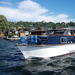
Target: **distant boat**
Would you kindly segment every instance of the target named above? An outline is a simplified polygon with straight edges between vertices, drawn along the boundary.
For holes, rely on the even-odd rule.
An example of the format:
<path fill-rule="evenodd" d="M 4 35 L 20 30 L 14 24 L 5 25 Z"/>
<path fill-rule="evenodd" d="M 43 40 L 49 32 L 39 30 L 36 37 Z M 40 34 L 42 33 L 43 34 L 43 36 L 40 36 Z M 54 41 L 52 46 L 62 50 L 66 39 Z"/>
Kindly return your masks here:
<path fill-rule="evenodd" d="M 9 36 L 4 37 L 4 39 L 9 40 L 20 40 L 20 37 L 19 37 L 15 35 L 12 37 L 7 37 Z"/>
<path fill-rule="evenodd" d="M 40 34 L 37 32 L 31 32 L 36 34 L 37 35 L 31 35 L 29 40 L 28 41 L 29 46 L 21 46 L 23 45 L 20 46 L 19 44 L 18 47 L 21 51 L 23 54 L 25 58 L 34 57 L 42 57 L 43 58 L 52 57 L 64 55 L 71 54 L 75 53 L 75 28 L 62 28 L 64 29 L 60 29 L 56 30 L 57 29 L 53 30 L 47 31 L 47 35 L 44 36 L 38 35 L 36 33 Z M 29 45 L 34 45 L 32 46 Z M 40 45 L 37 45 L 38 44 Z"/>
<path fill-rule="evenodd" d="M 19 36 L 18 38 L 14 38 L 12 37 L 10 38 L 5 38 L 3 39 L 10 40 L 20 40 Z"/>

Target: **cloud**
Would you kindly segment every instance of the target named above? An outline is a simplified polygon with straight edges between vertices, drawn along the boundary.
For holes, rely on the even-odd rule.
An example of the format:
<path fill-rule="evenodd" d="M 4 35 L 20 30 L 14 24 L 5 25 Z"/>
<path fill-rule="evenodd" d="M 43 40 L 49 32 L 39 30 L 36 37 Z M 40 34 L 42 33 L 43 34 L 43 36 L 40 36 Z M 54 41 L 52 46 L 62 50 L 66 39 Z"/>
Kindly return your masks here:
<path fill-rule="evenodd" d="M 30 0 L 25 1 L 21 2 L 20 2 L 18 6 L 19 9 L 30 14 L 30 13 L 34 15 L 38 15 L 48 12 L 48 9 L 46 9 L 42 7 L 37 3 Z"/>
<path fill-rule="evenodd" d="M 8 19 L 8 20 L 19 21 L 35 21 L 33 22 L 38 21 L 42 21 L 51 22 L 49 21 L 54 22 L 68 22 L 72 20 L 71 18 L 70 20 L 68 15 L 63 13 L 61 15 L 61 13 L 57 15 L 53 14 L 56 16 L 54 16 L 50 14 L 50 16 L 47 16 L 47 13 L 53 13 L 51 12 L 47 9 L 43 7 L 39 4 L 38 3 L 31 0 L 26 0 L 19 2 L 15 7 L 17 8 L 5 7 L 1 7 L 0 5 L 0 13 L 1 15 L 5 15 Z"/>
<path fill-rule="evenodd" d="M 12 3 L 3 1 L 0 1 L 0 4 L 7 5 L 12 5 Z"/>
<path fill-rule="evenodd" d="M 70 17 L 66 14 L 60 14 L 56 16 L 55 17 L 55 21 L 58 22 L 70 22 L 72 20 L 68 18 Z"/>

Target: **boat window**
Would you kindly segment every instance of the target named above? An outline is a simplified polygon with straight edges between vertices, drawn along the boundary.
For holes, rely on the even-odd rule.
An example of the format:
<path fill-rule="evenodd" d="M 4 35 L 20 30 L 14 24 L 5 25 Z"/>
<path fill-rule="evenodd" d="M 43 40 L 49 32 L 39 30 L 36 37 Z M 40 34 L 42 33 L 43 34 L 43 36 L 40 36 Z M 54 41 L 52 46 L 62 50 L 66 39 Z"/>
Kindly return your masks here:
<path fill-rule="evenodd" d="M 41 42 L 42 41 L 46 41 L 47 39 L 47 37 L 40 37 Z"/>
<path fill-rule="evenodd" d="M 49 34 L 52 35 L 52 34 L 57 35 L 62 35 L 64 32 L 64 30 L 57 30 L 55 31 L 50 31 Z"/>
<path fill-rule="evenodd" d="M 47 33 L 44 31 L 35 31 L 31 32 L 31 35 L 45 35 Z"/>
<path fill-rule="evenodd" d="M 61 37 L 60 39 L 60 43 L 67 43 L 67 38 L 65 37 Z"/>
<path fill-rule="evenodd" d="M 72 32 L 70 30 L 66 30 L 64 33 L 64 35 L 72 35 Z"/>
<path fill-rule="evenodd" d="M 65 32 L 61 30 L 60 31 L 56 31 L 56 34 L 63 34 Z"/>

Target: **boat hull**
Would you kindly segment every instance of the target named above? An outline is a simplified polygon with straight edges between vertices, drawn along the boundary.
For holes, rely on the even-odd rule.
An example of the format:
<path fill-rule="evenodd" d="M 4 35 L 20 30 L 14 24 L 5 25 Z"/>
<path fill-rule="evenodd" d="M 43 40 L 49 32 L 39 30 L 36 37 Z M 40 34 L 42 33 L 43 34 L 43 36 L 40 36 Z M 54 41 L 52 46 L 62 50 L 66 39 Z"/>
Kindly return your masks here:
<path fill-rule="evenodd" d="M 38 57 L 44 58 L 53 57 L 64 55 L 71 54 L 71 53 L 75 53 L 75 44 L 66 44 L 62 45 L 50 45 L 44 46 L 46 45 L 36 46 L 18 46 L 18 47 L 21 51 L 23 54 L 25 58 Z"/>

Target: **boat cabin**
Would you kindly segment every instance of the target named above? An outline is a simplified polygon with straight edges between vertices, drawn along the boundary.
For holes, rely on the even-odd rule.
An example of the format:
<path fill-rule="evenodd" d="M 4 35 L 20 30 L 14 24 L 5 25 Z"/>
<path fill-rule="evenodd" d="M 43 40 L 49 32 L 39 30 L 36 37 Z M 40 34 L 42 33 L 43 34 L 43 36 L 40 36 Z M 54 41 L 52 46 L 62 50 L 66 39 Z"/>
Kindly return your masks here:
<path fill-rule="evenodd" d="M 45 31 L 32 31 L 30 35 L 30 41 L 32 45 L 34 43 L 35 44 L 39 43 L 37 44 L 64 44 L 71 43 L 75 43 L 75 28 L 64 28 L 60 29 L 56 29 Z"/>
<path fill-rule="evenodd" d="M 64 28 L 60 29 L 50 30 L 46 31 L 48 32 L 48 35 L 53 36 L 53 35 L 57 36 L 61 35 L 66 36 L 75 36 L 75 28 Z"/>
<path fill-rule="evenodd" d="M 43 30 L 32 30 L 31 32 L 30 30 L 30 35 L 34 35 L 41 36 L 45 36 L 47 31 Z"/>

